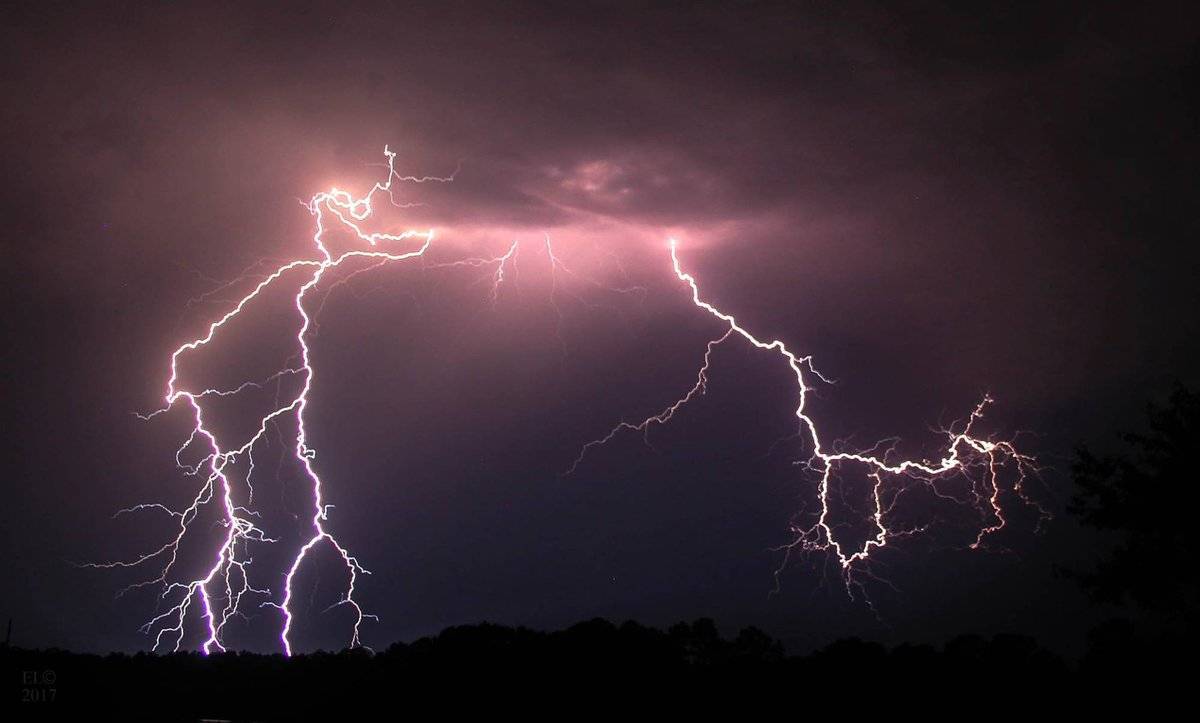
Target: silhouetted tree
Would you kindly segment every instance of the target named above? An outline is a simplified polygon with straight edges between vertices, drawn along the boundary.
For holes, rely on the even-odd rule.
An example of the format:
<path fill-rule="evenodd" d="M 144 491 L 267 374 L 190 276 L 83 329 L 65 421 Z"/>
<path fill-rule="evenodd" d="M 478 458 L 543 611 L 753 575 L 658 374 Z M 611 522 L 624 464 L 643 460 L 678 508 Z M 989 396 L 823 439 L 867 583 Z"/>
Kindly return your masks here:
<path fill-rule="evenodd" d="M 733 643 L 733 659 L 738 662 L 747 663 L 776 663 L 784 658 L 783 645 L 758 628 L 751 626 L 742 629 Z"/>
<path fill-rule="evenodd" d="M 456 712 L 480 707 L 494 718 L 497 705 L 520 705 L 523 720 L 530 706 L 545 706 L 558 718 L 577 718 L 615 704 L 631 715 L 654 709 L 655 702 L 678 718 L 697 709 L 709 717 L 748 718 L 747 705 L 802 702 L 805 713 L 834 706 L 840 713 L 874 698 L 890 705 L 917 690 L 923 711 L 931 701 L 978 703 L 979 683 L 1016 682 L 1022 694 L 1037 695 L 1071 684 L 1072 674 L 1060 659 L 1020 636 L 962 637 L 939 650 L 931 646 L 901 646 L 890 651 L 880 643 L 846 639 L 807 656 L 787 656 L 779 642 L 756 628 L 745 628 L 732 640 L 722 638 L 714 621 L 704 618 L 663 631 L 629 621 L 618 626 L 598 618 L 553 633 L 486 623 L 458 626 L 408 644 L 396 644 L 377 654 L 362 649 L 284 656 L 234 653 L 115 654 L 104 656 L 0 647 L 0 699 L 54 700 L 56 719 L 120 718 L 112 712 L 126 710 L 136 719 L 190 720 L 201 719 L 273 720 L 378 718 L 380 712 L 433 709 L 456 719 Z M 1117 657 L 1131 650 L 1117 633 L 1102 640 Z M 736 715 L 716 716 L 722 701 L 737 707 Z"/>
<path fill-rule="evenodd" d="M 724 661 L 724 642 L 720 636 L 714 621 L 708 618 L 700 618 L 689 624 L 680 622 L 668 629 L 668 636 L 682 649 L 686 662 L 697 664 L 712 664 Z"/>
<path fill-rule="evenodd" d="M 1079 449 L 1073 469 L 1077 492 L 1070 507 L 1088 526 L 1120 534 L 1115 548 L 1092 571 L 1076 575 L 1097 601 L 1131 603 L 1160 616 L 1168 623 L 1195 631 L 1197 622 L 1200 534 L 1197 523 L 1200 507 L 1197 467 L 1200 462 L 1200 395 L 1178 386 L 1165 406 L 1150 406 L 1147 432 L 1123 434 L 1128 449 L 1122 454 L 1100 457 L 1085 448 Z"/>

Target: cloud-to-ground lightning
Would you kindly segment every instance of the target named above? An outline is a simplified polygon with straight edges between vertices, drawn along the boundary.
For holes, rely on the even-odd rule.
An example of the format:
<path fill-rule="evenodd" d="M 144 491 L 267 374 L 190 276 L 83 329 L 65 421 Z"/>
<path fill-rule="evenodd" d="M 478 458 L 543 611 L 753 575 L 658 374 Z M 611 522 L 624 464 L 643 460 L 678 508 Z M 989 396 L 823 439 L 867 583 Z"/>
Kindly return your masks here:
<path fill-rule="evenodd" d="M 327 526 L 329 509 L 324 481 L 316 466 L 307 420 L 316 371 L 309 348 L 328 294 L 357 275 L 385 265 L 426 258 L 435 237 L 434 230 L 407 230 L 392 234 L 364 230 L 378 195 L 403 208 L 394 197 L 394 183 L 448 181 L 452 178 L 400 176 L 395 169 L 395 154 L 386 148 L 388 175 L 360 198 L 337 188 L 315 195 L 304 205 L 315 219 L 314 256 L 286 261 L 263 275 L 225 313 L 208 324 L 205 333 L 180 345 L 171 353 L 163 407 L 143 417 L 151 418 L 176 408 L 187 410 L 191 429 L 175 456 L 183 472 L 202 481 L 186 508 L 174 509 L 159 503 L 141 503 L 117 514 L 151 511 L 169 514 L 175 528 L 166 543 L 134 559 L 91 565 L 104 568 L 133 567 L 157 563 L 157 573 L 132 587 L 158 586 L 165 609 L 144 624 L 156 650 L 182 648 L 189 624 L 203 631 L 198 647 L 206 653 L 227 648 L 224 636 L 228 622 L 252 604 L 278 611 L 280 646 L 288 656 L 293 652 L 296 578 L 316 548 L 324 546 L 339 556 L 347 580 L 337 603 L 353 612 L 348 645 L 361 646 L 361 624 L 371 617 L 354 597 L 361 577 L 369 572 Z M 674 276 L 687 287 L 694 306 L 719 320 L 726 329 L 708 342 L 693 386 L 675 402 L 637 423 L 622 421 L 604 436 L 584 444 L 568 471 L 573 473 L 589 454 L 626 430 L 648 435 L 651 426 L 667 424 L 679 410 L 705 392 L 714 349 L 736 336 L 763 351 L 778 354 L 794 374 L 798 404 L 794 412 L 812 453 L 803 463 L 818 475 L 819 515 L 811 525 L 793 525 L 794 538 L 783 549 L 829 552 L 843 569 L 848 591 L 857 567 L 892 540 L 920 530 L 892 528 L 888 517 L 899 493 L 886 490 L 892 478 L 921 482 L 938 496 L 978 505 L 982 521 L 970 547 L 975 548 L 1006 525 L 1000 469 L 1011 465 L 1016 475 L 1008 490 L 1032 505 L 1022 486 L 1034 463 L 1007 441 L 993 441 L 976 436 L 974 428 L 992 399 L 984 397 L 960 428 L 947 431 L 948 441 L 939 460 L 895 460 L 893 450 L 848 452 L 828 448 L 807 408 L 811 377 L 825 381 L 808 356 L 796 356 L 781 340 L 761 341 L 731 316 L 703 300 L 696 279 L 683 270 L 674 239 L 668 247 Z M 293 356 L 266 379 L 249 380 L 226 388 L 193 388 L 180 364 L 193 353 L 212 344 L 225 328 L 273 287 L 296 284 L 291 300 Z M 254 512 L 255 451 L 262 447 L 269 428 L 286 421 L 294 425 L 294 437 L 286 444 L 313 497 L 304 533 L 282 569 L 252 576 L 252 545 L 280 542 Z M 873 482 L 872 534 L 853 550 L 838 537 L 830 520 L 830 481 L 840 466 L 861 464 Z M 226 439 L 210 423 L 211 402 L 273 383 L 279 384 L 274 402 L 242 438 Z M 203 535 L 198 519 L 210 510 L 218 517 L 222 533 L 200 575 L 180 580 L 180 555 L 185 539 Z M 441 267 L 493 267 L 489 297 L 494 306 L 507 275 L 515 272 L 519 244 L 514 240 L 500 256 L 431 263 Z M 562 262 L 545 234 L 543 248 L 550 266 L 551 301 L 557 316 L 556 332 L 562 347 L 559 273 L 582 279 Z M 971 498 L 965 501 L 939 488 L 939 480 L 958 473 L 970 480 Z M 324 298 L 314 292 L 334 269 L 359 258 L 369 263 L 322 287 Z M 348 234 L 356 246 L 336 253 L 326 242 L 332 231 Z M 608 291 L 644 294 L 644 287 L 629 286 Z M 295 386 L 283 393 L 285 379 Z"/>
<path fill-rule="evenodd" d="M 309 310 L 310 295 L 328 272 L 353 259 L 375 260 L 371 267 L 423 257 L 435 239 L 433 230 L 408 230 L 398 233 L 368 232 L 361 225 L 371 216 L 376 195 L 383 193 L 394 203 L 394 182 L 448 181 L 452 178 L 400 176 L 394 169 L 395 154 L 387 149 L 388 177 L 359 199 L 337 187 L 314 196 L 305 204 L 317 226 L 312 240 L 318 256 L 285 262 L 266 275 L 226 313 L 210 323 L 205 334 L 180 345 L 171 354 L 164 406 L 144 418 L 154 417 L 182 404 L 191 411 L 192 430 L 176 454 L 176 461 L 185 472 L 205 479 L 189 505 L 180 512 L 158 503 L 139 504 L 120 512 L 156 510 L 170 514 L 178 526 L 174 536 L 159 548 L 127 561 L 90 564 L 94 567 L 133 567 L 159 560 L 163 563 L 156 576 L 133 587 L 159 585 L 163 599 L 170 599 L 169 608 L 146 623 L 143 630 L 154 635 L 154 648 L 180 649 L 195 605 L 206 633 L 199 647 L 205 652 L 225 649 L 221 635 L 232 616 L 241 614 L 245 597 L 258 597 L 260 605 L 277 608 L 281 617 L 280 644 L 285 653 L 292 654 L 294 580 L 309 554 L 319 545 L 328 545 L 342 560 L 349 580 L 337 605 L 349 606 L 355 616 L 348 645 L 359 646 L 362 621 L 370 617 L 355 599 L 357 581 L 368 572 L 327 527 L 328 511 L 322 477 L 314 466 L 315 450 L 310 446 L 306 417 L 315 375 L 309 343 L 320 308 Z M 301 275 L 293 300 L 295 315 L 295 365 L 277 371 L 269 380 L 245 382 L 230 389 L 191 389 L 181 379 L 180 363 L 187 355 L 213 342 L 221 330 L 272 286 L 295 274 Z M 307 535 L 273 589 L 251 586 L 248 568 L 253 561 L 246 548 L 250 542 L 277 542 L 263 533 L 251 508 L 253 496 L 254 453 L 272 424 L 290 416 L 297 427 L 291 451 L 309 484 L 313 498 Z M 299 377 L 300 388 L 260 419 L 252 436 L 231 442 L 220 440 L 205 419 L 206 400 L 233 395 L 285 376 Z M 184 582 L 172 580 L 184 539 L 193 531 L 202 507 L 218 503 L 224 533 L 203 575 Z M 493 300 L 518 247 L 514 241 L 505 254 L 491 259 L 473 258 L 437 265 L 496 266 L 492 289 Z M 335 254 L 325 243 L 331 226 L 349 234 L 364 246 Z M 196 446 L 203 447 L 200 461 L 189 466 L 182 458 Z M 384 245 L 407 244 L 408 250 L 385 250 Z M 243 458 L 246 462 L 241 472 L 234 467 Z"/>

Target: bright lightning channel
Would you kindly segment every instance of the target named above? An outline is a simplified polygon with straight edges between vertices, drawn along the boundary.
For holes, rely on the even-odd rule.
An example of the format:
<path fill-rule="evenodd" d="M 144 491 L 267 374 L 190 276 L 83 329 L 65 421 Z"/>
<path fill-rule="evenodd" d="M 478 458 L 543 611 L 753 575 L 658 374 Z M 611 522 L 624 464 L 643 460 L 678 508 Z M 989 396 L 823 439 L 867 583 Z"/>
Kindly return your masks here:
<path fill-rule="evenodd" d="M 225 314 L 209 324 L 204 335 L 181 344 L 170 356 L 164 406 L 143 417 L 149 419 L 181 405 L 191 412 L 192 429 L 176 453 L 176 463 L 186 474 L 204 478 L 188 507 L 178 511 L 157 503 L 138 504 L 120 511 L 117 515 L 150 510 L 168 514 L 176 522 L 176 533 L 159 548 L 130 560 L 87 565 L 102 568 L 133 567 L 161 560 L 157 575 L 129 587 L 159 586 L 168 608 L 145 623 L 143 631 L 154 636 L 153 650 L 182 648 L 187 622 L 197 617 L 203 624 L 202 652 L 226 651 L 222 636 L 229 621 L 242 614 L 246 599 L 259 599 L 259 606 L 277 609 L 280 616 L 279 644 L 287 656 L 292 654 L 294 579 L 315 547 L 325 545 L 339 556 L 348 579 L 336 606 L 348 606 L 354 618 L 348 646 L 361 646 L 361 623 L 375 617 L 365 612 L 354 596 L 361 575 L 370 574 L 326 526 L 329 508 L 322 478 L 314 466 L 315 451 L 309 444 L 307 415 L 315 374 L 308 344 L 324 302 L 310 312 L 310 294 L 330 271 L 358 258 L 375 262 L 330 285 L 330 291 L 358 274 L 385 265 L 424 257 L 435 240 L 434 230 L 407 230 L 394 234 L 364 231 L 361 224 L 372 215 L 375 196 L 383 193 L 395 206 L 394 182 L 449 182 L 448 178 L 400 176 L 394 169 L 395 154 L 385 147 L 389 175 L 359 199 L 337 187 L 313 196 L 305 205 L 316 221 L 312 241 L 318 255 L 286 262 L 265 276 Z M 849 593 L 857 564 L 893 539 L 920 531 L 889 529 L 882 489 L 888 476 L 920 480 L 940 496 L 958 500 L 938 490 L 936 481 L 956 472 L 967 475 L 986 517 L 970 547 L 976 548 L 1007 524 L 1001 501 L 1000 467 L 1011 462 L 1018 472 L 1012 491 L 1028 504 L 1036 505 L 1022 489 L 1028 473 L 1036 470 L 1033 459 L 1017 451 L 1011 442 L 986 440 L 971 433 L 992 398 L 984 397 L 959 432 L 951 431 L 940 461 L 889 461 L 890 454 L 827 451 L 806 408 L 810 388 L 806 374 L 828 382 L 815 370 L 810 356 L 796 356 L 781 340 L 763 342 L 732 317 L 702 299 L 696 279 L 682 269 L 675 239 L 669 245 L 673 272 L 689 288 L 692 303 L 727 326 L 723 334 L 708 342 L 694 385 L 673 404 L 637 423 L 621 422 L 604 436 L 584 444 L 567 473 L 574 472 L 589 453 L 627 430 L 647 434 L 651 426 L 668 423 L 681 408 L 706 391 L 713 349 L 736 335 L 761 350 L 778 354 L 793 372 L 799 401 L 795 412 L 801 431 L 811 441 L 812 456 L 803 462 L 819 473 L 820 514 L 812 526 L 793 526 L 794 539 L 783 549 L 831 552 L 842 568 Z M 180 380 L 180 361 L 214 341 L 220 331 L 273 285 L 298 273 L 301 280 L 294 295 L 296 362 L 261 381 L 248 381 L 229 389 L 192 389 Z M 290 450 L 309 485 L 313 500 L 306 536 L 279 577 L 279 593 L 250 584 L 250 543 L 278 543 L 259 527 L 253 504 L 254 451 L 263 441 L 269 426 L 288 418 L 295 420 L 296 432 Z M 837 538 L 829 522 L 829 490 L 835 467 L 854 462 L 865 466 L 874 482 L 874 534 L 853 551 Z M 285 377 L 297 377 L 300 389 L 259 419 L 255 433 L 232 442 L 221 441 L 205 420 L 206 400 L 231 396 Z M 202 575 L 187 581 L 171 581 L 182 545 L 206 504 L 217 504 L 224 532 Z M 492 258 L 467 258 L 437 266 L 495 266 L 490 292 L 493 305 L 519 250 L 515 240 L 503 255 Z M 324 242 L 331 228 L 351 233 L 364 247 L 334 254 Z M 544 247 L 551 266 L 551 301 L 556 307 L 559 271 L 576 277 L 555 254 L 547 235 Z M 190 466 L 182 458 L 199 447 L 203 456 Z M 406 251 L 384 250 L 381 245 L 410 245 Z M 244 458 L 246 470 L 238 475 L 233 465 Z M 643 287 L 629 287 L 615 292 L 644 292 Z M 981 466 L 984 474 L 971 476 Z"/>

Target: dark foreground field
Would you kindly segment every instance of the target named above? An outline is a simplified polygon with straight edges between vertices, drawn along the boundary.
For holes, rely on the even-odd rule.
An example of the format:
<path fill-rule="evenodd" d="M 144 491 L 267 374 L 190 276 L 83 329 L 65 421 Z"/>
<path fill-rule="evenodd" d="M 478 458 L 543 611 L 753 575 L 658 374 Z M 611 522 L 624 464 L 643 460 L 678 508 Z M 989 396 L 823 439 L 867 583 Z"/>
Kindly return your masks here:
<path fill-rule="evenodd" d="M 1146 715 L 1184 694 L 1195 669 L 1184 641 L 1135 642 L 1130 625 L 1115 622 L 1094 632 L 1085 658 L 1068 662 L 1023 636 L 961 636 L 941 647 L 902 645 L 891 648 L 857 640 L 841 640 L 807 656 L 788 656 L 777 641 L 750 627 L 732 639 L 722 639 L 709 619 L 674 626 L 665 632 L 628 622 L 618 626 L 598 618 L 553 634 L 488 624 L 450 628 L 438 635 L 373 653 L 363 650 L 295 656 L 243 654 L 87 655 L 54 650 L 3 649 L 6 704 L 20 718 L 199 720 L 380 719 L 407 716 L 427 721 L 466 712 L 542 714 L 569 720 L 603 711 L 716 712 L 731 714 L 776 711 L 802 717 L 839 711 L 849 715 L 885 709 L 894 713 L 953 712 L 968 716 L 1002 709 L 1088 711 L 1131 707 Z"/>

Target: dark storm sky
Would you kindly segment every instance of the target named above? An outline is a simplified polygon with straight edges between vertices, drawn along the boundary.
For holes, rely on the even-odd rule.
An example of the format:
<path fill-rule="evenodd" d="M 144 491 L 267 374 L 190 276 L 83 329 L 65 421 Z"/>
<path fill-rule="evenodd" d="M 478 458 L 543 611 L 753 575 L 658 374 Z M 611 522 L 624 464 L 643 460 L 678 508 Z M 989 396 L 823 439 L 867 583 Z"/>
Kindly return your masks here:
<path fill-rule="evenodd" d="M 624 436 L 561 479 L 579 447 L 624 416 L 652 413 L 690 386 L 705 341 L 721 330 L 688 305 L 669 273 L 663 240 L 673 232 L 707 295 L 765 338 L 779 336 L 839 381 L 815 402 L 828 435 L 863 443 L 900 433 L 915 454 L 935 451 L 930 426 L 964 415 L 985 390 L 996 396 L 990 431 L 1033 430 L 1024 445 L 1054 466 L 1041 497 L 1056 510 L 1071 493 L 1064 469 L 1074 443 L 1106 444 L 1175 378 L 1196 381 L 1197 24 L 1184 5 L 1098 9 L 1089 4 L 979 11 L 964 4 L 660 4 L 655 11 L 594 3 L 507 3 L 502 11 L 455 3 L 256 12 L 245 3 L 153 8 L 112 3 L 87 9 L 24 3 L 3 10 L 3 241 L 4 521 L 0 529 L 0 616 L 12 616 L 20 644 L 132 650 L 148 645 L 136 630 L 155 604 L 149 594 L 112 598 L 127 577 L 76 569 L 71 561 L 124 557 L 161 541 L 162 521 L 109 515 L 137 501 L 181 502 L 191 489 L 170 463 L 181 420 L 137 421 L 162 395 L 169 351 L 227 306 L 187 302 L 259 259 L 310 255 L 311 218 L 296 201 L 334 183 L 360 189 L 375 179 L 386 143 L 406 174 L 457 174 L 454 184 L 425 189 L 409 218 L 444 230 L 446 256 L 496 252 L 517 237 L 531 242 L 519 280 L 490 309 L 481 274 L 383 269 L 330 298 L 318 338 L 313 436 L 336 509 L 331 524 L 375 574 L 362 584 L 362 603 L 383 620 L 364 629 L 367 643 L 383 644 L 482 619 L 552 628 L 597 615 L 661 624 L 708 615 L 729 626 L 757 624 L 800 648 L 847 635 L 929 641 L 962 631 L 1023 631 L 1069 649 L 1094 614 L 1051 565 L 1087 557 L 1094 542 L 1062 515 L 1036 537 L 1024 520 L 1000 540 L 1012 553 L 963 553 L 935 537 L 883 557 L 879 622 L 815 562 L 786 568 L 778 595 L 769 596 L 789 518 L 812 489 L 788 463 L 800 450 L 770 446 L 788 433 L 794 399 L 779 361 L 731 343 L 716 354 L 710 395 L 672 426 L 653 432 L 654 450 Z M 579 273 L 618 284 L 617 261 L 650 290 L 643 302 L 580 284 L 562 302 L 561 345 L 537 246 L 544 230 Z M 337 645 L 346 622 L 334 613 L 313 622 L 307 644 Z M 234 376 L 253 354 L 230 344 L 206 369 Z M 239 343 L 270 344 L 265 311 Z"/>

